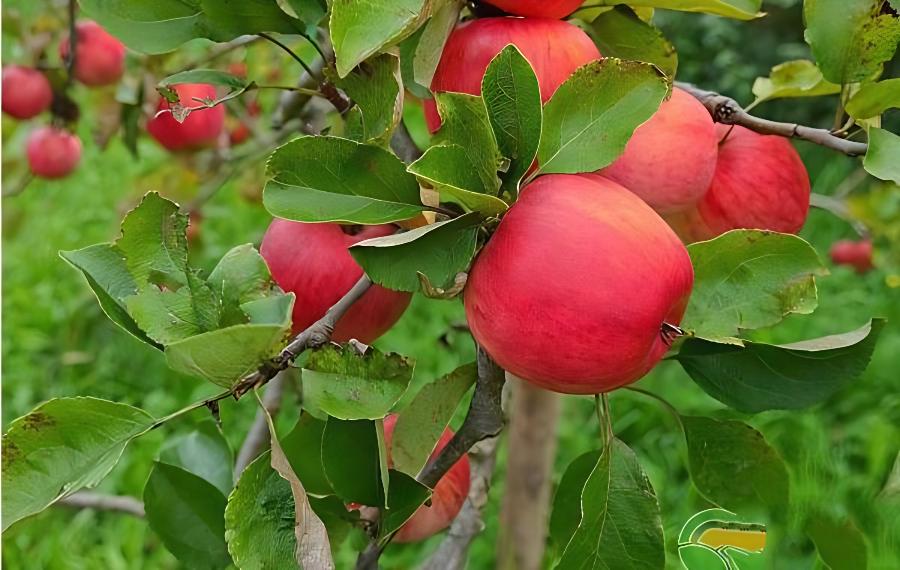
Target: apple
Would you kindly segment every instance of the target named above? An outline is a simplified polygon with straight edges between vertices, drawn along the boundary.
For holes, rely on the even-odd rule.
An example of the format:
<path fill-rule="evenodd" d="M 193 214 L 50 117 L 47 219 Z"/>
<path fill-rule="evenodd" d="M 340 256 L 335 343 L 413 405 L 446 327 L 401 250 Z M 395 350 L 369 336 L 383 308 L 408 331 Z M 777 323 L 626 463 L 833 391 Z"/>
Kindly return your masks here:
<path fill-rule="evenodd" d="M 80 140 L 77 135 L 55 127 L 45 126 L 37 129 L 28 136 L 26 147 L 26 154 L 31 172 L 38 177 L 48 179 L 58 179 L 66 176 L 74 170 L 80 160 L 82 147 Z"/>
<path fill-rule="evenodd" d="M 634 132 L 623 153 L 613 164 L 600 171 L 603 176 L 617 182 L 639 196 L 660 214 L 670 214 L 690 208 L 699 201 L 711 184 L 715 170 L 718 151 L 718 139 L 715 125 L 708 111 L 697 99 L 679 88 L 675 88 L 670 99 L 662 103 L 658 111 Z"/>
<path fill-rule="evenodd" d="M 162 97 L 157 105 L 157 114 L 147 122 L 147 132 L 163 146 L 170 151 L 191 150 L 214 146 L 223 129 L 225 114 L 225 109 L 223 105 L 191 111 L 185 120 L 179 123 L 170 112 L 158 113 L 169 108 L 169 103 Z M 180 84 L 172 86 L 177 93 L 181 104 L 186 107 L 195 107 L 201 104 L 194 99 L 216 99 L 216 91 L 214 85 L 204 84 Z"/>
<path fill-rule="evenodd" d="M 328 309 L 347 293 L 364 273 L 348 251 L 349 247 L 363 240 L 389 235 L 397 231 L 393 225 L 359 226 L 344 226 L 332 223 L 302 223 L 276 218 L 270 225 L 262 241 L 260 252 L 267 263 L 274 279 L 282 289 L 296 294 L 292 325 L 295 334 L 307 328 L 326 313 Z M 354 338 L 368 345 L 389 329 L 400 317 L 410 302 L 411 294 L 399 292 L 373 285 L 347 312 L 337 323 L 331 339 L 337 342 L 344 342 Z"/>
<path fill-rule="evenodd" d="M 74 71 L 74 77 L 80 82 L 89 86 L 102 86 L 116 83 L 123 74 L 126 54 L 125 47 L 120 41 L 108 33 L 98 23 L 91 21 L 85 21 L 76 23 L 76 53 Z M 70 39 L 67 34 L 59 45 L 59 55 L 64 62 L 68 59 L 70 48 Z"/>
<path fill-rule="evenodd" d="M 718 157 L 712 183 L 696 207 L 667 218 L 671 225 L 686 242 L 707 240 L 733 229 L 761 229 L 794 234 L 801 229 L 806 219 L 809 207 L 810 183 L 807 171 L 799 155 L 788 139 L 779 136 L 759 134 L 743 127 L 718 124 L 716 129 L 720 140 Z"/>
<path fill-rule="evenodd" d="M 231 146 L 237 146 L 248 140 L 252 134 L 251 127 L 246 120 L 236 120 L 236 124 L 229 130 L 229 141 Z M 260 115 L 261 109 L 258 101 L 254 100 L 248 103 L 246 107 L 247 118 L 254 119 Z"/>
<path fill-rule="evenodd" d="M 573 12 L 582 4 L 584 0 L 481 0 L 487 4 L 492 5 L 508 13 L 520 16 L 524 16 L 534 18 L 549 18 L 558 19 L 566 17 Z"/>
<path fill-rule="evenodd" d="M 2 111 L 7 114 L 17 119 L 29 119 L 35 117 L 49 108 L 52 102 L 53 95 L 50 83 L 44 74 L 38 70 L 23 66 L 11 65 L 2 68 Z"/>
<path fill-rule="evenodd" d="M 670 346 L 674 326 L 680 322 L 693 285 L 693 269 L 686 249 L 672 230 L 644 201 L 618 184 L 595 174 L 541 176 L 525 187 L 473 264 L 464 294 L 466 318 L 475 339 L 506 371 L 545 389 L 570 394 L 590 394 L 610 391 L 640 379 L 662 358 Z"/>
<path fill-rule="evenodd" d="M 519 49 L 532 66 L 538 79 L 542 101 L 547 102 L 556 90 L 578 67 L 600 58 L 599 50 L 585 32 L 570 23 L 559 20 L 503 17 L 475 19 L 461 24 L 451 33 L 446 43 L 430 87 L 433 92 L 456 92 L 480 95 L 483 76 L 492 59 L 508 45 L 513 44 Z M 426 121 L 431 132 L 437 132 L 441 122 L 434 100 L 425 100 L 424 105 Z"/>
<path fill-rule="evenodd" d="M 834 243 L 830 250 L 831 261 L 837 265 L 847 265 L 853 267 L 857 273 L 862 274 L 866 273 L 874 268 L 872 260 L 873 250 L 872 240 L 864 239 L 859 241 L 847 240 L 840 240 Z"/>
<path fill-rule="evenodd" d="M 447 472 L 435 486 L 431 499 L 431 505 L 422 505 L 394 536 L 393 541 L 399 543 L 406 543 L 424 540 L 448 527 L 456 517 L 467 497 L 470 485 L 470 468 L 468 456 L 464 454 Z M 386 446 L 390 455 L 392 436 L 397 420 L 397 415 L 390 415 L 384 419 L 384 432 Z M 449 442 L 453 438 L 453 433 L 448 427 L 443 433 L 430 457 L 432 461 Z"/>

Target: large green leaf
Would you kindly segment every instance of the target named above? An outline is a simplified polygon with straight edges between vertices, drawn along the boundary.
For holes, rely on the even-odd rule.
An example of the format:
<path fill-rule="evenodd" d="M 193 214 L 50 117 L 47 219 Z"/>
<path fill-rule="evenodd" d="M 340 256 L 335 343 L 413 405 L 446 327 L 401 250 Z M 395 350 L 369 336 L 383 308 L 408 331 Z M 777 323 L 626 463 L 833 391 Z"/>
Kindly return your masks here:
<path fill-rule="evenodd" d="M 591 34 L 603 56 L 652 63 L 665 73 L 670 82 L 674 80 L 678 61 L 674 46 L 666 39 L 658 28 L 640 18 L 631 8 L 622 4 L 598 16 L 590 25 Z"/>
<path fill-rule="evenodd" d="M 225 516 L 226 499 L 222 492 L 210 483 L 186 470 L 163 463 L 156 463 L 145 486 L 143 496 L 148 524 L 160 537 L 168 550 L 180 561 L 191 568 L 217 570 L 229 566 L 231 562 L 225 539 Z"/>
<path fill-rule="evenodd" d="M 221 324 L 225 326 L 247 322 L 248 316 L 241 307 L 244 304 L 265 298 L 272 294 L 281 292 L 271 277 L 267 264 L 257 250 L 250 243 L 232 248 L 224 255 L 208 277 L 207 282 L 221 302 L 223 314 Z"/>
<path fill-rule="evenodd" d="M 733 230 L 709 241 L 692 244 L 688 248 L 695 274 L 694 288 L 681 326 L 698 336 L 711 339 L 736 336 L 740 330 L 757 329 L 778 323 L 786 314 L 810 314 L 817 307 L 817 296 L 814 276 L 828 274 L 815 250 L 804 240 L 794 235 L 757 230 Z"/>
<path fill-rule="evenodd" d="M 222 492 L 223 496 L 228 494 L 233 487 L 233 453 L 219 426 L 210 418 L 199 423 L 189 432 L 166 441 L 159 458 L 161 462 L 179 467 L 211 483 Z"/>
<path fill-rule="evenodd" d="M 660 570 L 665 566 L 665 552 L 659 508 L 654 490 L 633 452 L 622 441 L 614 440 L 610 446 L 602 453 L 585 483 L 581 495 L 581 518 L 556 567 L 560 569 L 627 568 L 633 569 Z"/>
<path fill-rule="evenodd" d="M 411 218 L 425 209 L 420 200 L 418 184 L 402 162 L 390 152 L 377 146 L 361 144 L 347 139 L 327 136 L 309 136 L 296 139 L 278 148 L 269 158 L 268 173 L 272 178 L 265 186 L 264 205 L 275 216 L 303 222 L 335 222 L 373 224 L 392 222 Z"/>
<path fill-rule="evenodd" d="M 400 411 L 392 434 L 391 455 L 394 468 L 415 477 L 425 465 L 434 448 L 453 416 L 462 399 L 477 379 L 477 368 L 474 362 L 460 366 L 451 372 L 424 386 L 416 395 L 407 407 Z"/>
<path fill-rule="evenodd" d="M 346 420 L 369 419 L 381 419 L 387 414 L 405 393 L 413 374 L 414 361 L 395 353 L 384 353 L 370 346 L 363 355 L 352 345 L 339 346 L 330 344 L 311 352 L 303 368 L 303 399 L 333 417 Z"/>
<path fill-rule="evenodd" d="M 667 92 L 666 79 L 654 65 L 607 58 L 584 65 L 577 70 L 559 88 L 545 106 L 543 128 L 538 154 L 538 162 L 542 173 L 569 173 L 592 172 L 609 165 L 622 153 L 634 130 L 655 113 Z"/>
<path fill-rule="evenodd" d="M 900 21 L 895 14 L 880 14 L 879 7 L 884 3 L 879 0 L 804 0 L 804 18 L 806 25 L 805 37 L 825 78 L 834 83 L 841 84 L 852 83 L 874 78 L 881 74 L 884 63 L 893 57 L 900 39 Z"/>
<path fill-rule="evenodd" d="M 877 178 L 900 184 L 900 136 L 886 130 L 872 127 L 869 131 L 869 146 L 864 161 L 865 170 Z"/>
<path fill-rule="evenodd" d="M 541 136 L 542 110 L 538 81 L 529 62 L 514 45 L 508 45 L 489 64 L 482 81 L 482 96 L 500 153 L 509 161 L 509 165 L 502 177 L 501 191 L 513 198 L 517 197 L 519 182 L 534 162 Z"/>
<path fill-rule="evenodd" d="M 435 10 L 432 16 L 422 28 L 411 62 L 413 80 L 419 85 L 427 88 L 431 83 L 442 53 L 444 45 L 459 19 L 459 15 L 465 4 L 454 0 L 439 2 L 440 7 Z"/>
<path fill-rule="evenodd" d="M 762 434 L 743 422 L 735 420 L 718 420 L 710 418 L 684 415 L 681 420 L 687 442 L 689 470 L 694 484 L 698 491 L 711 502 L 733 511 L 752 510 L 767 507 L 774 513 L 785 510 L 788 504 L 789 488 L 788 473 L 784 463 L 777 453 L 766 441 Z"/>
<path fill-rule="evenodd" d="M 442 121 L 439 131 L 435 134 L 434 141 L 440 145 L 456 145 L 462 148 L 469 160 L 469 167 L 481 183 L 476 189 L 468 185 L 460 186 L 464 189 L 497 196 L 501 182 L 497 175 L 502 159 L 484 101 L 479 97 L 467 94 L 447 92 L 435 94 L 436 106 Z"/>
<path fill-rule="evenodd" d="M 381 54 L 363 62 L 344 78 L 334 77 L 335 84 L 345 91 L 350 98 L 354 101 L 361 113 L 362 141 L 384 145 L 389 141 L 392 133 L 402 117 L 403 95 L 399 59 L 393 54 Z"/>
<path fill-rule="evenodd" d="M 2 527 L 4 531 L 11 525 L 21 519 L 41 511 L 58 500 L 82 488 L 96 486 L 116 464 L 127 444 L 135 437 L 145 432 L 153 423 L 153 418 L 141 409 L 101 399 L 79 397 L 50 400 L 12 422 L 2 441 Z"/>
<path fill-rule="evenodd" d="M 763 15 L 760 11 L 762 0 L 628 0 L 627 4 L 632 7 L 657 8 L 711 14 L 744 20 L 754 19 Z M 613 6 L 621 3 L 620 0 L 600 0 L 596 2 L 590 2 L 591 5 L 600 6 Z"/>
<path fill-rule="evenodd" d="M 867 568 L 868 557 L 865 539 L 860 530 L 849 520 L 837 522 L 821 514 L 810 516 L 806 522 L 804 530 L 813 541 L 816 546 L 820 560 L 831 570 L 863 570 Z"/>
<path fill-rule="evenodd" d="M 389 489 L 387 507 L 379 528 L 379 537 L 383 539 L 399 529 L 418 509 L 431 495 L 431 490 L 407 474 L 390 468 L 388 473 Z"/>
<path fill-rule="evenodd" d="M 424 226 L 406 232 L 359 242 L 348 250 L 373 281 L 391 289 L 414 292 L 419 288 L 419 273 L 424 274 L 433 285 L 441 287 L 451 284 L 457 273 L 467 271 L 475 253 L 477 233 L 482 217 L 476 213 L 470 213 L 453 219 Z"/>
<path fill-rule="evenodd" d="M 331 495 L 335 492 L 331 487 L 325 474 L 322 462 L 322 447 L 323 435 L 326 423 L 307 413 L 303 413 L 293 429 L 285 437 L 280 439 L 282 448 L 296 474 L 309 494 L 321 496 Z"/>
<path fill-rule="evenodd" d="M 759 102 L 772 99 L 786 98 L 813 97 L 840 93 L 841 89 L 840 85 L 825 80 L 821 72 L 814 62 L 807 60 L 793 60 L 778 65 L 772 68 L 769 77 L 759 77 L 755 81 L 751 90 Z"/>
<path fill-rule="evenodd" d="M 676 357 L 694 381 L 710 395 L 740 412 L 751 413 L 774 409 L 800 409 L 822 402 L 858 378 L 868 364 L 885 321 L 877 318 L 856 331 L 785 345 L 774 345 L 745 341 L 743 346 L 716 343 L 694 338 L 686 339 Z"/>
<path fill-rule="evenodd" d="M 322 461 L 326 476 L 336 494 L 347 503 L 351 502 L 374 507 L 383 506 L 385 499 L 381 466 L 381 457 L 383 453 L 376 430 L 375 422 L 368 420 L 345 420 L 329 417 L 323 434 Z"/>
<path fill-rule="evenodd" d="M 855 119 L 867 119 L 881 115 L 888 109 L 900 107 L 900 77 L 862 85 L 846 104 L 846 112 Z"/>
<path fill-rule="evenodd" d="M 582 512 L 581 497 L 586 482 L 598 463 L 602 453 L 601 449 L 585 453 L 579 456 L 568 465 L 557 487 L 553 502 L 549 526 L 549 533 L 559 552 L 563 550 L 571 539 L 581 521 Z"/>
<path fill-rule="evenodd" d="M 508 205 L 501 199 L 491 194 L 485 193 L 484 181 L 479 174 L 479 168 L 473 162 L 469 152 L 459 144 L 430 146 L 419 159 L 408 166 L 408 171 L 415 175 L 422 183 L 432 187 L 440 193 L 440 201 L 456 203 L 471 212 L 478 212 L 486 216 L 496 216 L 508 209 Z"/>

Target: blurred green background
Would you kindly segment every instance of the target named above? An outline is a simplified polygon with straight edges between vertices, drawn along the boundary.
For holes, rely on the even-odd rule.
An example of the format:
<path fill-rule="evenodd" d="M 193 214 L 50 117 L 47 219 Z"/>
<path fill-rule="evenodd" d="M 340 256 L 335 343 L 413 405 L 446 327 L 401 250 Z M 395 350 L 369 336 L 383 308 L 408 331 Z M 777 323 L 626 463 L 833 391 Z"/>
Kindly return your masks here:
<path fill-rule="evenodd" d="M 165 414 L 215 391 L 197 379 L 176 375 L 166 367 L 162 354 L 122 333 L 103 315 L 81 276 L 58 257 L 57 252 L 115 238 L 121 217 L 148 190 L 158 190 L 182 203 L 192 200 L 205 178 L 203 160 L 169 156 L 144 138 L 136 161 L 117 136 L 102 151 L 92 141 L 99 127 L 115 110 L 112 93 L 76 87 L 75 98 L 83 104 L 79 131 L 86 148 L 78 172 L 61 182 L 32 181 L 21 194 L 3 198 L 2 319 L 3 426 L 49 397 L 91 395 L 137 405 L 156 415 Z M 876 231 L 877 270 L 861 276 L 844 267 L 831 267 L 831 275 L 819 280 L 820 309 L 811 316 L 792 317 L 771 331 L 760 331 L 756 337 L 770 341 L 791 341 L 852 330 L 874 315 L 890 319 L 868 370 L 860 380 L 825 403 L 802 413 L 768 412 L 745 418 L 762 431 L 788 462 L 792 477 L 791 508 L 785 524 L 772 528 L 773 568 L 823 568 L 801 526 L 812 512 L 852 522 L 866 534 L 872 568 L 900 569 L 900 490 L 884 491 L 900 445 L 900 272 L 900 194 L 895 187 L 864 179 L 853 188 L 850 207 Z M 752 80 L 782 61 L 809 56 L 802 37 L 800 0 L 767 1 L 768 18 L 748 23 L 692 14 L 658 12 L 655 18 L 681 54 L 679 78 L 750 102 Z M 144 522 L 124 515 L 58 507 L 15 525 L 3 537 L 3 563 L 13 569 L 168 569 L 181 567 Z M 708 506 L 688 482 L 682 436 L 673 421 L 656 403 L 631 392 L 611 395 L 616 434 L 635 449 L 659 496 L 672 568 L 679 567 L 673 544 L 681 525 L 694 513 Z M 376 344 L 417 358 L 416 383 L 424 383 L 474 357 L 471 341 L 451 325 L 464 319 L 460 303 L 417 298 L 398 325 Z M 195 264 L 208 270 L 225 251 L 240 243 L 258 243 L 270 219 L 258 201 L 263 177 L 262 162 L 243 169 L 203 206 L 200 236 L 191 250 Z M 165 439 L 204 419 L 203 411 L 135 441 L 100 490 L 139 497 L 152 463 Z M 64 4 L 31 0 L 4 1 L 3 64 L 22 61 L 22 30 L 59 30 Z M 664 362 L 638 385 L 664 396 L 683 412 L 735 417 L 695 386 L 676 363 Z M 556 481 L 572 458 L 599 446 L 592 399 L 566 397 L 560 426 Z M 816 192 L 827 195 L 845 191 L 860 163 L 819 148 L 799 144 Z M 24 137 L 44 118 L 20 124 L 3 117 L 3 192 L 16 191 L 24 178 Z M 766 103 L 755 111 L 762 116 L 824 126 L 832 124 L 836 97 Z M 493 567 L 506 450 L 503 445 L 485 518 L 486 530 L 471 549 L 470 568 Z M 802 234 L 826 259 L 830 243 L 855 236 L 851 226 L 828 213 L 814 209 Z M 279 53 L 256 48 L 231 53 L 217 63 L 246 60 L 252 77 L 284 68 L 288 82 L 295 72 Z M 254 414 L 252 403 L 224 401 L 222 425 L 235 450 Z M 383 560 L 386 568 L 409 568 L 437 545 L 440 536 L 420 545 L 392 546 Z M 296 393 L 290 393 L 278 424 L 286 430 L 297 416 Z M 354 555 L 346 544 L 338 568 L 348 567 Z M 275 93 L 262 98 L 264 115 L 275 106 Z"/>

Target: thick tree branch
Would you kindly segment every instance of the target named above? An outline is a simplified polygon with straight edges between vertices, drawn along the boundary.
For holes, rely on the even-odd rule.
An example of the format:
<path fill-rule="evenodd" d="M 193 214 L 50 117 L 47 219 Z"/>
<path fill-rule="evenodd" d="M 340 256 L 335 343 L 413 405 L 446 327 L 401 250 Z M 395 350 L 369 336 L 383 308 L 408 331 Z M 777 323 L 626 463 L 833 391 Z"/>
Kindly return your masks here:
<path fill-rule="evenodd" d="M 244 469 L 269 446 L 270 438 L 266 413 L 262 410 L 258 410 L 251 426 L 237 456 L 234 469 L 234 477 L 236 482 Z M 287 379 L 286 372 L 282 371 L 269 382 L 261 402 L 271 417 L 275 417 L 279 412 Z"/>
<path fill-rule="evenodd" d="M 119 512 L 132 515 L 141 518 L 145 517 L 145 512 L 143 503 L 134 497 L 110 495 L 86 491 L 80 491 L 62 499 L 55 504 L 72 508 L 100 510 Z"/>
<path fill-rule="evenodd" d="M 768 134 L 804 140 L 841 152 L 849 156 L 860 156 L 865 154 L 869 145 L 865 143 L 851 141 L 837 136 L 827 129 L 814 128 L 791 123 L 776 122 L 750 115 L 733 99 L 711 91 L 707 91 L 687 83 L 676 82 L 676 86 L 691 94 L 701 102 L 710 113 L 715 122 L 731 125 L 738 125 L 762 134 Z"/>
<path fill-rule="evenodd" d="M 405 163 L 409 164 L 421 157 L 423 153 L 413 140 L 405 124 L 401 120 L 394 132 L 390 142 L 391 148 L 400 159 Z"/>

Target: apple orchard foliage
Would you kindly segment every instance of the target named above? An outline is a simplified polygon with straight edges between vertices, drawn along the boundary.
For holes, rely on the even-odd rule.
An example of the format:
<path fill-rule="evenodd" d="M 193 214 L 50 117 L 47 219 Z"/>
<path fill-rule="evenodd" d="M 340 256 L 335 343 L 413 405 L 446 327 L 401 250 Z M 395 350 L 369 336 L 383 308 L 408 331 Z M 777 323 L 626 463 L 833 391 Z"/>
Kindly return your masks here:
<path fill-rule="evenodd" d="M 484 390 L 483 362 L 468 364 L 428 383 L 401 408 L 416 362 L 348 340 L 374 341 L 398 319 L 414 293 L 464 302 L 473 338 L 502 368 L 546 389 L 575 394 L 601 394 L 637 381 L 665 356 L 679 363 L 701 389 L 726 406 L 744 414 L 811 407 L 853 383 L 867 365 L 884 322 L 876 317 L 856 330 L 779 346 L 748 340 L 745 333 L 818 308 L 815 280 L 827 273 L 815 249 L 794 234 L 806 219 L 810 192 L 807 171 L 788 140 L 715 123 L 709 113 L 690 93 L 674 86 L 678 54 L 649 20 L 653 9 L 677 9 L 747 20 L 762 17 L 759 0 L 635 1 L 623 6 L 578 10 L 580 1 L 488 1 L 495 8 L 526 16 L 519 20 L 449 0 L 271 0 L 160 2 L 80 0 L 82 13 L 98 22 L 80 22 L 72 78 L 91 86 L 115 83 L 124 74 L 124 43 L 135 60 L 175 50 L 196 37 L 226 43 L 246 34 L 327 37 L 334 51 L 313 86 L 338 107 L 329 131 L 270 141 L 263 204 L 275 218 L 259 250 L 237 243 L 208 275 L 188 264 L 188 214 L 153 192 L 125 216 L 118 239 L 60 255 L 82 273 L 107 316 L 129 334 L 160 350 L 171 368 L 215 383 L 229 396 L 253 400 L 290 339 L 315 323 L 365 275 L 374 283 L 337 321 L 333 339 L 301 355 L 304 413 L 291 432 L 278 434 L 268 415 L 272 447 L 233 479 L 227 446 L 217 429 L 205 435 L 203 446 L 228 464 L 224 473 L 161 458 L 152 466 L 143 496 L 149 524 L 187 567 L 333 567 L 332 555 L 354 527 L 365 531 L 370 550 L 429 536 L 449 526 L 470 487 L 465 454 L 432 489 L 424 483 L 430 465 L 453 445 L 447 424 L 472 390 Z M 898 80 L 879 80 L 882 64 L 893 56 L 900 33 L 896 12 L 873 0 L 806 0 L 806 37 L 817 61 L 787 62 L 753 86 L 759 100 L 845 93 L 848 117 L 867 132 L 866 170 L 877 178 L 900 182 L 900 138 L 880 128 L 879 115 L 897 104 Z M 216 405 L 207 399 L 158 419 L 132 406 L 95 398 L 57 398 L 11 424 L 3 440 L 3 529 L 104 478 L 134 439 L 180 415 Z M 628 443 L 612 438 L 574 461 L 561 480 L 548 531 L 557 553 L 556 567 L 663 568 L 667 556 L 656 495 Z M 700 495 L 731 510 L 760 509 L 775 518 L 790 502 L 790 477 L 782 460 L 761 434 L 741 420 L 682 416 L 668 404 L 684 434 L 689 474 Z M 197 67 L 158 80 L 157 113 L 138 122 L 141 107 L 133 103 L 125 139 L 143 130 L 171 152 L 196 153 L 219 144 L 226 122 L 226 102 L 250 96 L 265 80 Z M 66 95 L 64 86 L 25 66 L 6 66 L 2 110 L 19 119 L 35 117 Z M 82 147 L 54 106 L 55 124 L 37 129 L 26 149 L 33 174 L 53 178 L 75 169 Z M 404 107 L 421 104 L 433 135 L 429 146 L 405 162 L 393 151 Z M 871 243 L 837 245 L 831 256 L 862 271 L 871 267 Z M 248 387 L 241 381 L 258 371 L 264 379 Z M 58 53 L 70 55 L 65 37 Z"/>

